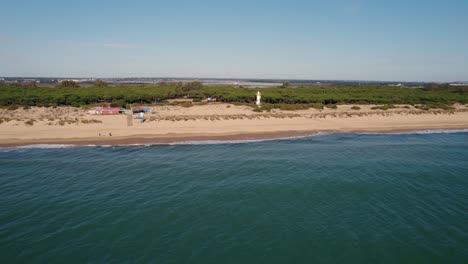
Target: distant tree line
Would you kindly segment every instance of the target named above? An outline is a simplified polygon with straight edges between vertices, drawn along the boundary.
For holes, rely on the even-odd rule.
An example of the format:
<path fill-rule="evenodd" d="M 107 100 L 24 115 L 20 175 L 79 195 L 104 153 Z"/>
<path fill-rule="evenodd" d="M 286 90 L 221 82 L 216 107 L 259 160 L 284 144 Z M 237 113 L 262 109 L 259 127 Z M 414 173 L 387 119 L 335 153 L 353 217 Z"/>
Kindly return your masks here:
<path fill-rule="evenodd" d="M 428 83 L 424 85 L 424 90 L 431 91 L 451 91 L 464 92 L 468 92 L 468 85 L 453 85 L 446 83 Z"/>
<path fill-rule="evenodd" d="M 178 83 L 164 83 L 152 86 L 131 86 L 127 85 L 109 86 L 104 82 L 98 81 L 91 87 L 80 87 L 72 81 L 63 81 L 56 87 L 38 87 L 26 84 L 0 84 L 0 106 L 47 106 L 64 105 L 81 106 L 99 103 L 105 103 L 117 106 L 125 106 L 129 104 L 148 104 L 162 102 L 169 99 L 184 97 L 194 99 L 198 101 L 211 97 L 223 102 L 240 103 L 254 103 L 257 89 L 245 88 L 230 86 L 203 86 L 200 82 Z M 349 86 L 327 87 L 307 87 L 291 88 L 286 84 L 279 87 L 261 89 L 262 93 L 262 102 L 270 104 L 311 104 L 318 103 L 326 105 L 341 104 L 399 104 L 462 103 L 468 103 L 468 93 L 457 90 L 429 87 L 418 89 L 401 88 L 382 86 Z"/>

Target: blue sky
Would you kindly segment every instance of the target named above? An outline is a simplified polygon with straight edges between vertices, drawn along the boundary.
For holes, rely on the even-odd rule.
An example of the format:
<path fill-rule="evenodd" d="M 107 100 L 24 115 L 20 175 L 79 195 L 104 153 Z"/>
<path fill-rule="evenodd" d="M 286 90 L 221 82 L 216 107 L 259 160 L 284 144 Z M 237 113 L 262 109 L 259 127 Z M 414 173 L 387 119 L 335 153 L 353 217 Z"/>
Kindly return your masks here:
<path fill-rule="evenodd" d="M 443 81 L 468 80 L 468 1 L 397 0 L 393 1 L 366 0 L 330 1 L 243 1 L 182 1 L 178 0 L 164 1 L 97 1 L 73 1 L 45 0 L 41 1 L 1 0 L 0 5 L 0 76 L 110 77 L 185 77 L 272 78 L 411 81 Z"/>

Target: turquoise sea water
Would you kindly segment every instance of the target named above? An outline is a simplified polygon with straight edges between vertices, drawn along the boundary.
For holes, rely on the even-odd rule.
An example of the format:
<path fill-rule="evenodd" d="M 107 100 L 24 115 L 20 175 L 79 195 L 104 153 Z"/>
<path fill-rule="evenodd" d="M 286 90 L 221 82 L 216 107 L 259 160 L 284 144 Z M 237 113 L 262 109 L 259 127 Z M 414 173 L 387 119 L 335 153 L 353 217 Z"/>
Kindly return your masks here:
<path fill-rule="evenodd" d="M 468 263 L 468 133 L 430 133 L 426 134 L 332 134 L 296 139 L 241 143 L 98 147 L 34 148 L 0 149 L 0 263 L 300 263 Z"/>

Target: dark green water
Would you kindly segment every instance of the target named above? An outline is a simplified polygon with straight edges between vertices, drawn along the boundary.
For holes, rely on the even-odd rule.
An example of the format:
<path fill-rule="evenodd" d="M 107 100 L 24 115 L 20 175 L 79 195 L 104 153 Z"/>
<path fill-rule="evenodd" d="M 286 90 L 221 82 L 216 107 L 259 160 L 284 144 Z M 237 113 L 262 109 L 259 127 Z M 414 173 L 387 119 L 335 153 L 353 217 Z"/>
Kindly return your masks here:
<path fill-rule="evenodd" d="M 186 145 L 134 147 L 87 147 L 8 149 L 0 150 L 0 263 L 242 263 L 468 263 L 468 133 L 444 134 L 378 135 L 335 134 L 300 139 L 230 144 Z"/>

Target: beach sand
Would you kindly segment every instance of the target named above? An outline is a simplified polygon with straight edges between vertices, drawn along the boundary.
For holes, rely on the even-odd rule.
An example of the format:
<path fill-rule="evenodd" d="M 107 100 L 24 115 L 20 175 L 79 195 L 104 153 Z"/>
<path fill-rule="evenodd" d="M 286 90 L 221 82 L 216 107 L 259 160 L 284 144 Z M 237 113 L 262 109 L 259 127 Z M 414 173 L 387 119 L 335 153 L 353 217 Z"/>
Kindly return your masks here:
<path fill-rule="evenodd" d="M 88 115 L 87 110 L 73 107 L 42 108 L 34 107 L 30 109 L 0 110 L 0 146 L 13 146 L 35 144 L 65 144 L 88 145 L 132 144 L 163 143 L 204 140 L 249 140 L 303 136 L 321 132 L 386 132 L 437 129 L 468 129 L 468 106 L 456 105 L 454 111 L 434 110 L 426 111 L 417 109 L 411 106 L 402 106 L 388 110 L 372 110 L 373 105 L 360 105 L 361 110 L 351 110 L 352 105 L 339 105 L 337 109 L 313 109 L 293 111 L 284 111 L 275 109 L 270 112 L 255 113 L 251 107 L 219 103 L 206 105 L 195 105 L 191 107 L 171 106 L 160 106 L 152 107 L 152 113 L 146 115 L 146 122 L 140 123 L 138 119 L 133 119 L 133 126 L 128 127 L 126 115 L 112 115 L 108 116 Z"/>

